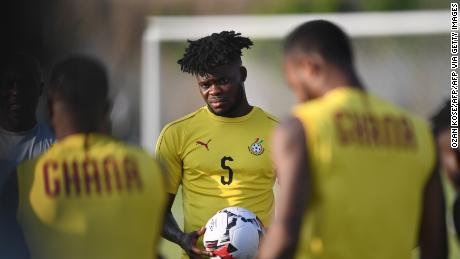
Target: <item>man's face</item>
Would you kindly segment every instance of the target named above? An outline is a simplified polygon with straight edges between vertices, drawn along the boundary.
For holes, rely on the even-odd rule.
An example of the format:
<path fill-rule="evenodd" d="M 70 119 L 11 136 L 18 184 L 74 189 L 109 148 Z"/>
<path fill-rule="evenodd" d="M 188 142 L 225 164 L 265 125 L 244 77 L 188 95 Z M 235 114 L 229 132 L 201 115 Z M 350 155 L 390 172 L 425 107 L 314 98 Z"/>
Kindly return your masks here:
<path fill-rule="evenodd" d="M 301 65 L 290 55 L 285 55 L 283 65 L 285 77 L 288 84 L 291 89 L 296 97 L 298 103 L 306 102 L 309 98 L 308 92 L 309 86 L 307 82 L 307 76 L 304 72 Z"/>
<path fill-rule="evenodd" d="M 220 116 L 230 116 L 240 105 L 245 93 L 243 84 L 246 77 L 245 72 L 245 68 L 240 66 L 241 65 L 237 63 L 233 64 L 218 66 L 209 73 L 204 75 L 198 75 L 197 80 L 200 92 L 211 112 Z"/>
<path fill-rule="evenodd" d="M 37 82 L 33 73 L 29 71 L 20 71 L 20 69 L 15 68 L 12 68 L 1 71 L 0 88 L 0 117 L 2 121 L 2 124 L 9 126 L 7 127 L 15 128 L 28 123 L 30 124 L 30 120 L 35 120 L 35 112 L 41 92 L 41 86 L 39 82 Z"/>

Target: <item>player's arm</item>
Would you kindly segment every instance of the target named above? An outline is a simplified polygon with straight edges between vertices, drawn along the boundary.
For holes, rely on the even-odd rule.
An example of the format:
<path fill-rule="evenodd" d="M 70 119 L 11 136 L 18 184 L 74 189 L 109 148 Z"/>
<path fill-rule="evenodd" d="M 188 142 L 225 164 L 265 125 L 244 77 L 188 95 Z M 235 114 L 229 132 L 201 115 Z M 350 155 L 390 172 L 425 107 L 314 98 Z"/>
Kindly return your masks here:
<path fill-rule="evenodd" d="M 263 259 L 274 258 L 293 258 L 297 245 L 303 216 L 310 198 L 311 187 L 309 167 L 307 157 L 306 139 L 303 126 L 297 118 L 292 118 L 281 124 L 275 132 L 273 143 L 273 158 L 277 171 L 280 186 L 279 199 L 277 205 L 277 214 L 264 239 L 259 250 L 259 258 Z"/>
<path fill-rule="evenodd" d="M 180 137 L 181 135 L 178 131 L 178 129 L 166 126 L 162 131 L 156 145 L 156 152 L 155 152 L 157 160 L 161 162 L 165 169 L 167 183 L 167 203 L 165 221 L 163 228 L 163 237 L 172 242 L 177 244 L 186 251 L 187 254 L 192 258 L 199 258 L 203 255 L 213 255 L 209 252 L 200 250 L 196 245 L 199 236 L 201 236 L 204 232 L 204 228 L 190 233 L 185 233 L 181 231 L 171 211 L 171 208 L 175 198 L 175 194 L 177 191 L 182 180 L 182 161 L 179 155 L 182 145 Z"/>
<path fill-rule="evenodd" d="M 15 170 L 12 174 L 11 172 L 3 186 L 3 189 L 0 193 L 0 258 L 4 258 L 5 254 L 2 253 L 7 253 L 6 257 L 13 258 L 30 258 L 29 253 L 21 228 L 18 223 L 16 218 L 19 201 L 17 174 Z"/>
<path fill-rule="evenodd" d="M 420 256 L 421 259 L 442 259 L 447 258 L 447 241 L 446 232 L 445 209 L 445 204 L 443 191 L 441 182 L 441 178 L 438 167 L 437 163 L 425 187 L 423 201 L 421 224 L 419 236 Z"/>
<path fill-rule="evenodd" d="M 179 245 L 188 254 L 190 258 L 201 258 L 201 255 L 212 256 L 212 252 L 208 252 L 200 249 L 196 246 L 197 241 L 200 236 L 204 234 L 205 229 L 204 227 L 196 231 L 191 232 L 187 233 L 182 232 L 177 223 L 172 213 L 171 208 L 175 198 L 175 194 L 168 194 L 167 214 L 165 218 L 165 222 L 163 230 L 163 237 L 170 241 L 175 243 Z"/>
<path fill-rule="evenodd" d="M 165 219 L 165 223 L 163 229 L 163 237 L 168 240 L 175 243 L 180 245 L 180 242 L 184 233 L 182 232 L 171 211 L 172 205 L 175 199 L 175 195 L 173 194 L 168 193 L 167 196 L 167 206 Z"/>

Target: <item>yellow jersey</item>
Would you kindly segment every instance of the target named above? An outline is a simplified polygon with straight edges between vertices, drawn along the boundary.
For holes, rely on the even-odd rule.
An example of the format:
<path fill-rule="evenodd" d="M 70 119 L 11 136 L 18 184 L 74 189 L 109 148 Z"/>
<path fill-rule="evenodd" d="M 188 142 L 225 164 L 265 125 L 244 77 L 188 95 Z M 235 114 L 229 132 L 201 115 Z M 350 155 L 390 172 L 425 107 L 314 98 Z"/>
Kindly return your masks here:
<path fill-rule="evenodd" d="M 331 91 L 323 97 L 297 106 L 292 113 L 303 123 L 307 140 L 306 144 L 312 177 L 312 198 L 304 218 L 296 258 L 320 258 L 351 259 L 362 258 L 387 259 L 391 258 L 406 259 L 411 258 L 411 251 L 417 244 L 421 215 L 424 187 L 435 166 L 435 144 L 429 127 L 423 120 L 409 114 L 391 104 L 357 89 L 346 87 L 342 87 Z"/>
<path fill-rule="evenodd" d="M 151 259 L 157 255 L 156 245 L 161 233 L 166 201 L 164 178 L 156 161 L 141 149 L 129 146 L 106 136 L 94 134 L 76 134 L 67 137 L 57 143 L 45 153 L 36 159 L 25 162 L 18 167 L 19 200 L 18 213 L 18 221 L 23 230 L 32 258 L 62 259 L 101 258 L 117 259 L 138 258 Z"/>
<path fill-rule="evenodd" d="M 168 174 L 167 181 L 167 193 L 177 194 L 178 187 L 182 184 L 184 220 L 184 232 L 194 231 L 202 227 L 218 210 L 231 206 L 237 206 L 245 208 L 255 213 L 264 224 L 268 224 L 272 213 L 274 204 L 273 189 L 275 178 L 275 172 L 270 156 L 271 151 L 270 142 L 272 131 L 277 124 L 277 120 L 256 106 L 245 116 L 233 118 L 217 116 L 210 112 L 207 107 L 203 107 L 195 112 L 165 126 L 157 142 L 156 149 L 156 157 L 166 166 Z"/>

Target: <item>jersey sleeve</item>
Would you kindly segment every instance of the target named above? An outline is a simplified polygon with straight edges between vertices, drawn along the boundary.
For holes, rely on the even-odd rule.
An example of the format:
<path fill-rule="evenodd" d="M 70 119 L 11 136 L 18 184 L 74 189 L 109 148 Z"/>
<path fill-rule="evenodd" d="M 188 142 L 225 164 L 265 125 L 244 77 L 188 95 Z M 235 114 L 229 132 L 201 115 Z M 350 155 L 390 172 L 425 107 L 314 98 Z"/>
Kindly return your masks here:
<path fill-rule="evenodd" d="M 180 145 L 179 132 L 173 128 L 167 125 L 162 131 L 156 145 L 155 157 L 165 168 L 165 172 L 166 192 L 173 194 L 176 194 L 179 186 L 182 180 L 182 161 L 180 157 Z"/>

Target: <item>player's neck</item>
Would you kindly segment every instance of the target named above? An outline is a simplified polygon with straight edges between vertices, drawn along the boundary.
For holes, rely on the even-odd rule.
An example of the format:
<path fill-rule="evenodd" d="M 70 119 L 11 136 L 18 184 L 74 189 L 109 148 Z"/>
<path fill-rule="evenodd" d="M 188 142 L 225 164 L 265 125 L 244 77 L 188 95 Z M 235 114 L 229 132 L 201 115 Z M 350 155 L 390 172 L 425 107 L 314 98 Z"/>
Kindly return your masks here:
<path fill-rule="evenodd" d="M 68 136 L 76 134 L 85 134 L 94 133 L 105 134 L 106 132 L 105 128 L 101 124 L 84 122 L 80 123 L 76 122 L 72 116 L 63 116 L 58 120 L 53 123 L 55 131 L 56 137 L 59 141 L 60 140 Z"/>
<path fill-rule="evenodd" d="M 253 107 L 254 106 L 249 105 L 249 104 L 246 98 L 244 98 L 244 99 L 237 109 L 234 117 L 241 117 L 246 115 L 250 113 Z"/>
<path fill-rule="evenodd" d="M 321 91 L 319 95 L 321 96 L 326 94 L 328 92 L 335 89 L 345 87 L 351 87 L 359 89 L 364 90 L 364 87 L 355 73 L 351 71 L 350 73 L 344 73 L 339 71 L 335 71 L 333 70 L 330 75 L 324 77 L 325 79 L 322 83 L 322 87 L 320 87 Z"/>
<path fill-rule="evenodd" d="M 250 113 L 253 107 L 254 106 L 249 105 L 248 101 L 247 100 L 245 96 L 236 107 L 230 111 L 225 114 L 219 116 L 230 118 L 242 117 Z"/>
<path fill-rule="evenodd" d="M 103 134 L 105 133 L 104 130 L 100 129 L 86 129 L 84 130 L 76 128 L 70 127 L 64 127 L 60 128 L 56 128 L 55 130 L 56 136 L 58 140 L 61 140 L 71 135 L 80 134 L 88 134 L 93 133 Z"/>
<path fill-rule="evenodd" d="M 97 111 L 90 115 L 85 113 L 81 113 L 70 109 L 61 101 L 54 101 L 52 107 L 51 118 L 51 122 L 53 127 L 55 131 L 56 138 L 60 140 L 68 136 L 76 134 L 82 134 L 97 133 L 104 134 L 108 133 L 108 121 L 106 117 L 101 115 L 97 115 Z"/>

